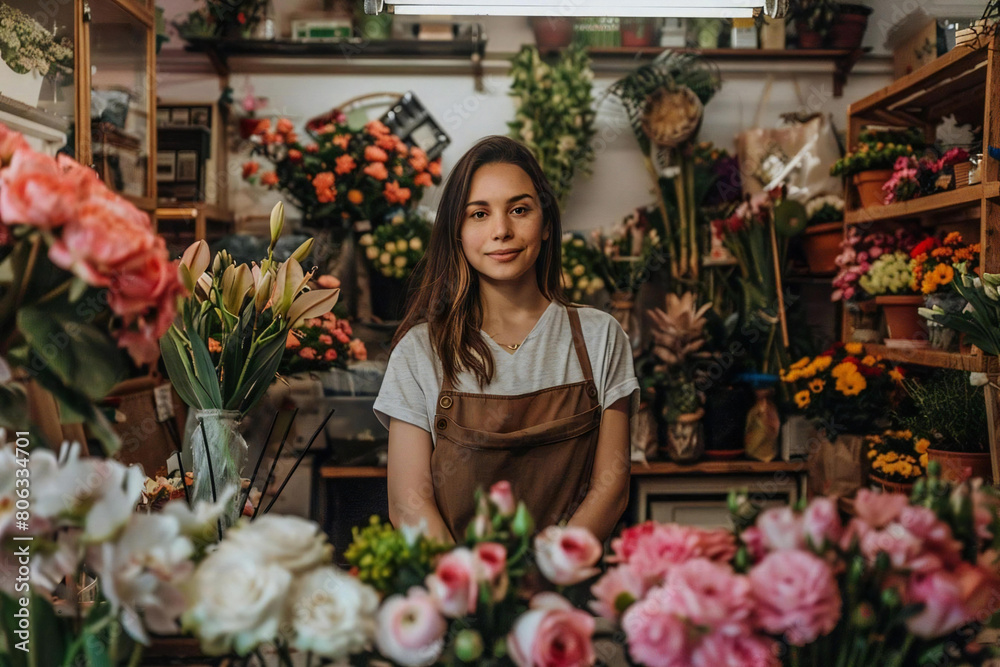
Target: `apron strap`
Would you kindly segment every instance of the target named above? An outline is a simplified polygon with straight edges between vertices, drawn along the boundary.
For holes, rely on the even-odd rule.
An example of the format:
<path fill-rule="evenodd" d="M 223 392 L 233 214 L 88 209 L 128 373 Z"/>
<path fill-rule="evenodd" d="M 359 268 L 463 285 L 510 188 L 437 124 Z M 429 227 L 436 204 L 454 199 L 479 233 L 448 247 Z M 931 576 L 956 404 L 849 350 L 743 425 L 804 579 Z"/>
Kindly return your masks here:
<path fill-rule="evenodd" d="M 574 307 L 568 307 L 567 312 L 570 321 L 573 341 L 579 362 L 583 371 L 585 380 L 593 383 L 593 373 L 582 330 L 579 317 L 578 308 Z"/>

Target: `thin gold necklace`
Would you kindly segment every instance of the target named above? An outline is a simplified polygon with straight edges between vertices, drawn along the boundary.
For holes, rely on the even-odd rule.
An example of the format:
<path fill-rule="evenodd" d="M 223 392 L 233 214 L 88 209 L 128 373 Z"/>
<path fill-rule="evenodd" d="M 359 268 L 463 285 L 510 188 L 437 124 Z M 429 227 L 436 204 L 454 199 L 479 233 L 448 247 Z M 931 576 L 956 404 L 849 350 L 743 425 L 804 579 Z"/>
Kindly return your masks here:
<path fill-rule="evenodd" d="M 495 339 L 495 334 L 493 334 L 489 337 L 500 345 L 512 351 L 515 351 L 521 347 L 526 339 L 526 338 L 519 343 L 511 345 L 501 343 Z"/>

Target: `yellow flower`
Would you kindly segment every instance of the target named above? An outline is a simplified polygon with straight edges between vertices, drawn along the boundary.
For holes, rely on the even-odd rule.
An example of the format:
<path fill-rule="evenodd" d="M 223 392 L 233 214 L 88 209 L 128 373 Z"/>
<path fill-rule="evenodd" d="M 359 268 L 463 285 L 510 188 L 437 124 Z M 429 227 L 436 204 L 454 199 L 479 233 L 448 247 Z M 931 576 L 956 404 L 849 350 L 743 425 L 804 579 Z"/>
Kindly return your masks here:
<path fill-rule="evenodd" d="M 909 440 L 913 438 L 913 434 L 910 428 L 899 432 L 898 437 Z"/>
<path fill-rule="evenodd" d="M 852 362 L 842 362 L 833 368 L 831 375 L 836 378 L 841 378 L 850 374 L 857 373 L 857 368 Z"/>
<path fill-rule="evenodd" d="M 858 355 L 863 353 L 864 349 L 862 343 L 851 342 L 853 343 L 848 343 L 843 347 L 847 353 L 851 355 Z"/>
<path fill-rule="evenodd" d="M 900 456 L 895 452 L 890 451 L 885 454 L 885 460 L 891 463 L 896 461 Z"/>
<path fill-rule="evenodd" d="M 817 371 L 821 372 L 826 370 L 830 365 L 833 359 L 829 356 L 819 356 L 813 361 L 813 365 L 814 365 Z"/>
<path fill-rule="evenodd" d="M 934 275 L 939 285 L 945 285 L 951 282 L 954 276 L 954 271 L 951 266 L 943 263 L 937 266 L 934 271 Z"/>
<path fill-rule="evenodd" d="M 867 383 L 864 377 L 859 373 L 855 373 L 838 378 L 836 385 L 836 389 L 846 396 L 852 396 L 857 395 L 867 387 Z"/>
<path fill-rule="evenodd" d="M 924 453 L 920 455 L 920 463 L 922 467 L 922 468 L 926 469 L 928 465 L 928 454 Z"/>
<path fill-rule="evenodd" d="M 798 381 L 801 377 L 801 371 L 797 370 L 791 370 L 785 377 L 785 382 L 794 382 Z"/>
<path fill-rule="evenodd" d="M 921 438 L 916 442 L 915 449 L 918 454 L 925 454 L 929 446 L 929 441 L 925 438 Z"/>
<path fill-rule="evenodd" d="M 892 368 L 889 373 L 889 377 L 893 380 L 897 382 L 902 382 L 904 378 L 903 374 L 896 368 Z"/>
<path fill-rule="evenodd" d="M 816 375 L 816 371 L 814 367 L 810 365 L 803 368 L 797 371 L 792 371 L 799 373 L 800 378 L 806 379 L 814 377 Z"/>
<path fill-rule="evenodd" d="M 804 357 L 799 360 L 792 364 L 791 363 L 790 369 L 793 370 L 800 369 L 808 365 L 811 361 L 809 357 Z"/>
<path fill-rule="evenodd" d="M 800 409 L 804 409 L 809 405 L 811 401 L 810 394 L 808 390 L 803 390 L 795 394 L 794 399 L 797 405 Z"/>
<path fill-rule="evenodd" d="M 821 393 L 825 386 L 825 381 L 817 378 L 811 381 L 808 386 L 810 390 L 814 393 Z"/>
<path fill-rule="evenodd" d="M 875 458 L 878 454 L 877 450 L 873 449 L 870 449 L 868 453 L 868 458 L 871 459 Z"/>
<path fill-rule="evenodd" d="M 874 366 L 877 362 L 876 358 L 871 355 L 867 355 L 862 359 L 861 364 L 868 366 Z"/>

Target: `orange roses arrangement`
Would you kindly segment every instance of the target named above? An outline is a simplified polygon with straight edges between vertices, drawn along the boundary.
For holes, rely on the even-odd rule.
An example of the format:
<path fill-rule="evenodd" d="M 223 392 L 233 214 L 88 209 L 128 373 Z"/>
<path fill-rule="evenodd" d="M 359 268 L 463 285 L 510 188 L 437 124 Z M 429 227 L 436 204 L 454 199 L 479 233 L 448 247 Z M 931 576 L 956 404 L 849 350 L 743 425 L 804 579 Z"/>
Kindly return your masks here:
<path fill-rule="evenodd" d="M 375 226 L 381 224 L 392 211 L 398 208 L 410 209 L 421 199 L 425 188 L 441 182 L 440 159 L 430 160 L 420 148 L 409 146 L 378 120 L 369 121 L 360 131 L 348 127 L 346 116 L 339 111 L 329 117 L 306 126 L 306 130 L 313 142 L 302 144 L 289 119 L 281 118 L 273 126 L 268 119 L 260 120 L 251 138 L 253 155 L 265 158 L 274 166 L 273 171 L 261 172 L 260 164 L 252 159 L 243 168 L 243 178 L 280 191 L 303 212 L 306 226 L 320 228 L 328 227 L 347 229 L 353 221 L 368 220 Z"/>
<path fill-rule="evenodd" d="M 171 325 L 176 309 L 176 299 L 183 291 L 174 262 L 170 261 L 163 239 L 156 235 L 147 215 L 107 188 L 94 171 L 62 155 L 56 158 L 35 152 L 20 135 L 0 123 L 0 383 L 12 376 L 11 367 L 18 368 L 59 400 L 65 414 L 86 421 L 110 450 L 116 448 L 117 440 L 93 405 L 129 373 L 123 347 L 136 364 L 154 363 L 158 357 L 158 340 Z M 0 384 L 0 426 L 24 428 L 26 415 L 24 389 L 15 383 Z"/>

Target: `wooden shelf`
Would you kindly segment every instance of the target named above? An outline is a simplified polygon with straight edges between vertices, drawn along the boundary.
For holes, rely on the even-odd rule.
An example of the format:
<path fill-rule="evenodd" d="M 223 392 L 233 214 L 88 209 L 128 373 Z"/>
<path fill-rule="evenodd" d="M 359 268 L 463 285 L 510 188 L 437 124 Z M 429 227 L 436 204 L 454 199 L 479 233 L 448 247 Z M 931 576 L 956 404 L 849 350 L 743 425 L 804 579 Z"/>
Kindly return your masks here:
<path fill-rule="evenodd" d="M 632 477 L 699 474 L 703 475 L 722 474 L 773 473 L 792 473 L 803 472 L 807 464 L 803 461 L 787 462 L 783 461 L 763 462 L 748 460 L 730 460 L 728 461 L 703 461 L 687 465 L 665 462 L 652 462 L 647 465 L 633 464 L 631 471 Z M 348 467 L 326 466 L 320 469 L 320 476 L 325 479 L 343 479 L 384 478 L 386 474 L 386 467 Z"/>
<path fill-rule="evenodd" d="M 926 120 L 948 114 L 949 108 L 970 103 L 970 98 L 984 98 L 987 70 L 988 47 L 970 48 L 966 46 L 958 46 L 951 51 L 886 87 L 850 105 L 849 116 L 879 122 L 897 122 L 904 125 L 913 125 L 913 119 Z"/>
<path fill-rule="evenodd" d="M 888 347 L 884 345 L 864 344 L 865 350 L 867 354 L 879 355 L 888 361 L 972 372 L 1000 373 L 1000 358 L 988 355 L 978 354 L 964 354 L 933 349 L 911 349 Z"/>
<path fill-rule="evenodd" d="M 156 221 L 188 221 L 194 223 L 194 234 L 195 240 L 207 239 L 208 223 L 212 222 L 230 228 L 234 225 L 233 215 L 230 211 L 224 210 L 213 204 L 202 202 L 165 202 L 161 201 L 155 210 Z"/>
<path fill-rule="evenodd" d="M 989 183 L 985 185 L 978 184 L 917 198 L 912 200 L 881 206 L 845 211 L 845 224 L 855 225 L 888 220 L 900 219 L 941 212 L 948 210 L 980 205 L 985 191 L 987 197 L 995 197 L 1000 183 Z"/>

